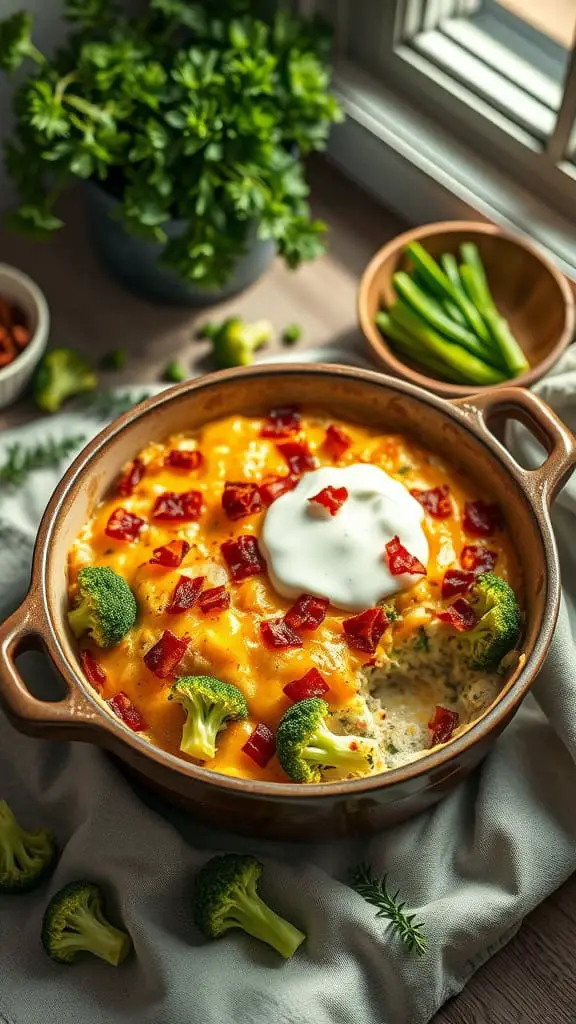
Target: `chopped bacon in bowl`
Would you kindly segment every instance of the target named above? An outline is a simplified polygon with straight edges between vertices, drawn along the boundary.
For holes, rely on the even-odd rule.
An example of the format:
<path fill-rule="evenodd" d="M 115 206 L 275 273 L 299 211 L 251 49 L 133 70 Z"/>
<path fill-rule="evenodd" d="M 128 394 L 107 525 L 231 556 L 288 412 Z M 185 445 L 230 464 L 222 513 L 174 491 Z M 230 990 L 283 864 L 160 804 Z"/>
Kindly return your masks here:
<path fill-rule="evenodd" d="M 448 485 L 441 485 L 427 490 L 411 489 L 410 493 L 422 506 L 431 517 L 438 519 L 444 519 L 449 518 L 452 514 L 452 504 Z"/>
<path fill-rule="evenodd" d="M 448 569 L 444 575 L 442 582 L 441 597 L 445 600 L 467 592 L 475 582 L 477 575 L 473 572 L 455 569 Z"/>
<path fill-rule="evenodd" d="M 134 732 L 142 732 L 146 730 L 147 726 L 146 722 L 129 697 L 122 691 L 121 691 L 107 701 L 108 706 L 121 721 Z"/>
<path fill-rule="evenodd" d="M 315 495 L 308 499 L 309 503 L 313 505 L 317 505 L 327 512 L 330 517 L 334 517 L 348 499 L 348 490 L 344 487 L 339 487 L 327 486 Z"/>
<path fill-rule="evenodd" d="M 317 463 L 306 441 L 302 440 L 296 440 L 277 444 L 279 451 L 285 459 L 291 474 L 301 475 L 316 468 Z"/>
<path fill-rule="evenodd" d="M 258 723 L 251 735 L 242 748 L 242 751 L 252 759 L 259 767 L 264 768 L 274 755 L 276 747 L 275 737 L 273 732 L 263 723 Z"/>
<path fill-rule="evenodd" d="M 234 540 L 227 541 L 221 545 L 221 550 L 231 576 L 234 582 L 239 582 L 252 576 L 259 575 L 266 572 L 266 564 L 261 554 L 257 538 L 248 534 L 243 534 Z"/>
<path fill-rule="evenodd" d="M 138 516 L 131 513 L 123 508 L 117 508 L 111 515 L 107 523 L 105 530 L 106 535 L 112 539 L 124 541 L 136 541 L 139 537 L 142 530 L 145 525 L 145 521 Z"/>
<path fill-rule="evenodd" d="M 192 578 L 185 575 L 181 575 L 173 591 L 170 602 L 166 609 L 167 614 L 179 614 L 189 610 L 196 604 L 201 593 L 204 582 L 204 576 Z"/>
<path fill-rule="evenodd" d="M 502 513 L 499 506 L 494 503 L 488 503 L 481 499 L 475 501 L 467 501 L 464 508 L 463 525 L 465 532 L 473 536 L 487 537 L 492 535 L 503 527 Z"/>
<path fill-rule="evenodd" d="M 154 564 L 169 568 L 174 568 L 179 567 L 190 548 L 190 544 L 184 540 L 174 540 L 153 550 L 153 557 L 149 560 L 150 564 Z"/>
<path fill-rule="evenodd" d="M 166 456 L 164 461 L 165 465 L 172 468 L 190 470 L 192 471 L 200 468 L 203 462 L 203 454 L 197 449 L 172 449 Z"/>
<path fill-rule="evenodd" d="M 178 638 L 169 630 L 165 630 L 159 641 L 148 650 L 144 657 L 144 662 L 149 670 L 158 678 L 163 680 L 170 677 L 182 659 L 187 649 L 189 642 L 189 638 Z"/>
<path fill-rule="evenodd" d="M 466 545 L 462 550 L 460 556 L 460 561 L 463 569 L 472 571 L 476 574 L 480 574 L 486 572 L 490 572 L 495 568 L 498 556 L 497 552 L 480 545 Z"/>
<path fill-rule="evenodd" d="M 449 625 L 458 631 L 468 631 L 474 628 L 476 624 L 476 618 L 474 610 L 467 600 L 463 598 L 458 598 L 454 603 L 447 608 L 436 613 L 437 618 L 441 621 Z"/>
<path fill-rule="evenodd" d="M 359 614 L 343 621 L 343 628 L 346 640 L 350 647 L 372 654 L 376 651 L 378 644 L 388 625 L 388 620 L 383 609 L 378 607 L 366 610 Z"/>
<path fill-rule="evenodd" d="M 232 521 L 260 512 L 262 508 L 262 501 L 258 484 L 250 482 L 236 482 L 226 481 L 224 487 L 221 500 L 222 507 L 227 517 Z"/>
<path fill-rule="evenodd" d="M 260 623 L 260 634 L 265 645 L 270 648 L 285 649 L 299 648 L 303 646 L 303 642 L 301 638 L 287 623 L 285 619 L 281 618 L 270 620 L 265 620 Z"/>
<path fill-rule="evenodd" d="M 269 476 L 264 479 L 259 486 L 259 491 L 262 503 L 267 507 L 271 505 L 275 500 L 283 494 L 294 489 L 297 484 L 299 479 L 296 475 L 289 474 L 282 476 Z"/>
<path fill-rule="evenodd" d="M 284 616 L 284 620 L 291 629 L 298 630 L 315 630 L 321 625 L 325 618 L 329 604 L 329 600 L 311 595 L 302 594 Z"/>
<path fill-rule="evenodd" d="M 202 613 L 206 615 L 213 614 L 226 610 L 230 605 L 230 595 L 224 586 L 217 586 L 219 587 L 210 588 L 203 591 L 198 600 L 198 605 Z"/>
<path fill-rule="evenodd" d="M 332 423 L 326 430 L 325 437 L 323 443 L 323 449 L 334 461 L 338 461 L 342 456 L 351 446 L 352 442 L 350 438 L 342 429 Z"/>
<path fill-rule="evenodd" d="M 153 519 L 162 521 L 197 521 L 201 516 L 203 504 L 203 497 L 201 492 L 196 490 L 185 492 L 164 492 L 156 498 L 151 514 Z"/>
<path fill-rule="evenodd" d="M 283 691 L 291 700 L 295 702 L 316 697 L 323 697 L 329 690 L 329 686 L 317 668 L 312 668 L 301 678 L 293 681 L 284 686 Z"/>
<path fill-rule="evenodd" d="M 401 544 L 398 536 L 394 536 L 385 546 L 388 565 L 391 574 L 394 576 L 405 574 L 416 575 L 427 575 L 427 570 L 425 566 Z"/>
<path fill-rule="evenodd" d="M 84 649 L 80 651 L 80 659 L 84 673 L 88 681 L 97 691 L 101 692 L 106 679 L 106 674 L 103 668 L 98 663 L 88 650 Z"/>
<path fill-rule="evenodd" d="M 431 746 L 448 742 L 451 738 L 454 731 L 459 725 L 459 713 L 438 705 L 435 709 L 434 713 L 428 724 L 428 727 L 431 733 Z"/>
<path fill-rule="evenodd" d="M 131 496 L 142 479 L 145 472 L 145 466 L 141 459 L 136 458 L 125 470 L 119 480 L 117 486 L 117 494 L 124 497 Z"/>
<path fill-rule="evenodd" d="M 282 407 L 284 408 L 273 409 L 264 423 L 260 432 L 260 436 L 264 438 L 283 438 L 288 437 L 300 430 L 301 419 L 299 411 L 293 407 Z"/>

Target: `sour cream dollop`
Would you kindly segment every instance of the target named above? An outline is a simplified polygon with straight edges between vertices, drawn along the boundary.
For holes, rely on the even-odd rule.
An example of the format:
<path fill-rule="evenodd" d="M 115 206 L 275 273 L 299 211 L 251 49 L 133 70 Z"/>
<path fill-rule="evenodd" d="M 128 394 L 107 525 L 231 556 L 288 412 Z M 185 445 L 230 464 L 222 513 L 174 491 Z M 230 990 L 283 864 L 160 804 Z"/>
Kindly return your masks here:
<path fill-rule="evenodd" d="M 355 464 L 342 468 L 326 467 L 304 474 L 295 489 L 279 497 L 267 510 L 261 540 L 271 580 L 278 593 L 290 599 L 304 593 L 326 598 L 336 607 L 349 611 L 365 609 L 415 584 L 421 577 L 408 574 L 393 576 L 389 571 L 385 544 L 397 535 L 406 549 L 426 566 L 429 558 L 428 542 L 422 527 L 424 510 L 403 485 L 378 467 L 367 464 Z M 331 516 L 309 500 L 328 486 L 347 488 L 348 497 L 335 516 Z"/>

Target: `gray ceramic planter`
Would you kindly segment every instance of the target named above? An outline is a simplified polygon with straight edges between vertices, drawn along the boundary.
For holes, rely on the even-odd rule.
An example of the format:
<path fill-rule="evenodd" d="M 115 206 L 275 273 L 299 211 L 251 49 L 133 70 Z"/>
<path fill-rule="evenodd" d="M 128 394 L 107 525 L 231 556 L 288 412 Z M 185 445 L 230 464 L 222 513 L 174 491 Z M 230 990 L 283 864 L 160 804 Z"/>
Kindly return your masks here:
<path fill-rule="evenodd" d="M 198 306 L 211 305 L 239 293 L 258 279 L 271 263 L 275 254 L 275 242 L 258 240 L 255 226 L 246 254 L 240 258 L 230 279 L 221 290 L 206 290 L 184 283 L 178 275 L 159 261 L 162 244 L 149 241 L 127 233 L 121 222 L 111 215 L 119 204 L 117 200 L 93 182 L 85 182 L 85 190 L 90 230 L 95 249 L 102 263 L 109 273 L 138 295 L 149 300 L 162 303 Z M 169 237 L 177 237 L 183 230 L 184 222 L 175 220 L 163 226 Z"/>

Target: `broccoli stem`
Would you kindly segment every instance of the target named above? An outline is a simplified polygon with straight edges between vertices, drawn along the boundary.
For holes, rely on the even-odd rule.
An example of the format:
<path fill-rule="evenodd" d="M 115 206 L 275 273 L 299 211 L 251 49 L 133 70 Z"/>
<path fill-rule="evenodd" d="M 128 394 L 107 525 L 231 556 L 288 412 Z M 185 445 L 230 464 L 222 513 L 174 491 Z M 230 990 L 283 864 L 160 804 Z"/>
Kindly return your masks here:
<path fill-rule="evenodd" d="M 77 639 L 92 628 L 93 623 L 88 602 L 83 600 L 77 607 L 69 611 L 67 617 L 73 632 Z"/>
<path fill-rule="evenodd" d="M 113 966 L 117 966 L 125 958 L 131 946 L 130 937 L 124 932 L 116 928 L 108 922 L 100 920 L 90 910 L 78 909 L 74 914 L 67 927 L 58 939 L 58 952 L 74 952 L 87 951 L 104 960 Z"/>
<path fill-rule="evenodd" d="M 229 927 L 240 927 L 254 937 L 273 947 L 281 955 L 287 959 L 293 955 L 306 937 L 301 931 L 273 911 L 259 896 L 253 886 L 249 886 L 246 891 L 236 890 L 234 898 L 234 908 L 230 911 Z"/>
<path fill-rule="evenodd" d="M 442 359 L 451 367 L 466 376 L 467 382 L 484 385 L 500 383 L 506 379 L 506 375 L 469 352 L 461 346 L 448 341 L 442 337 L 435 331 L 424 324 L 405 306 L 401 302 L 397 302 L 390 312 L 393 319 L 402 327 L 420 341 L 423 346 L 436 356 Z"/>
<path fill-rule="evenodd" d="M 320 725 L 310 737 L 303 752 L 304 759 L 308 762 L 327 767 L 345 767 L 357 766 L 359 762 L 366 762 L 367 758 L 366 750 L 356 745 L 351 747 L 352 742 L 358 743 L 354 738 L 346 735 L 341 736 L 333 733 L 325 725 Z"/>
<path fill-rule="evenodd" d="M 180 750 L 190 756 L 202 760 L 211 760 L 215 756 L 217 735 L 224 723 L 225 717 L 222 713 L 222 709 L 213 704 L 208 710 L 199 697 L 196 701 L 190 696 L 184 706 L 189 708 L 183 729 Z"/>
<path fill-rule="evenodd" d="M 477 246 L 474 243 L 469 242 L 461 244 L 460 251 L 464 266 L 468 268 L 468 279 L 474 281 L 473 287 L 474 291 L 477 296 L 482 307 L 496 311 L 495 305 L 490 290 L 484 266 Z"/>
<path fill-rule="evenodd" d="M 444 272 L 454 287 L 462 291 L 462 283 L 459 272 L 456 258 L 453 253 L 447 252 L 440 257 L 440 261 Z"/>

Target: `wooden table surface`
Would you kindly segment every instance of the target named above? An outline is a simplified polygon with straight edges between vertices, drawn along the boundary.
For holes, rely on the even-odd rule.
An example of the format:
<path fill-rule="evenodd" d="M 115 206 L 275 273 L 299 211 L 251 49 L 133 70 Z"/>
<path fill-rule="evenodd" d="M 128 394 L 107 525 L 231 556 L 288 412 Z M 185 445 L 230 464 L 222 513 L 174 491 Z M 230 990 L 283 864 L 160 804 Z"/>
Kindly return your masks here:
<path fill-rule="evenodd" d="M 211 310 L 195 311 L 150 305 L 130 295 L 103 274 L 87 241 L 80 197 L 71 196 L 65 206 L 68 228 L 48 243 L 32 243 L 0 232 L 0 261 L 11 263 L 31 274 L 44 290 L 52 312 L 52 342 L 77 347 L 94 360 L 115 347 L 127 348 L 129 362 L 122 373 L 103 375 L 102 383 L 113 384 L 156 380 L 169 359 L 178 358 L 195 369 L 208 370 L 207 345 L 194 339 L 194 326 L 206 319 Z M 312 172 L 314 213 L 328 221 L 331 227 L 329 255 L 293 274 L 277 263 L 260 282 L 242 296 L 218 308 L 217 318 L 235 311 L 248 319 L 269 318 L 278 329 L 296 320 L 305 330 L 299 348 L 332 343 L 360 346 L 356 325 L 355 298 L 359 275 L 374 250 L 403 227 L 399 221 L 331 169 L 319 163 Z M 527 919 L 518 935 L 477 973 L 465 990 L 438 1013 L 433 1024 L 576 1024 L 576 875 Z M 0 430 L 33 418 L 34 408 L 28 400 L 0 414 Z"/>

